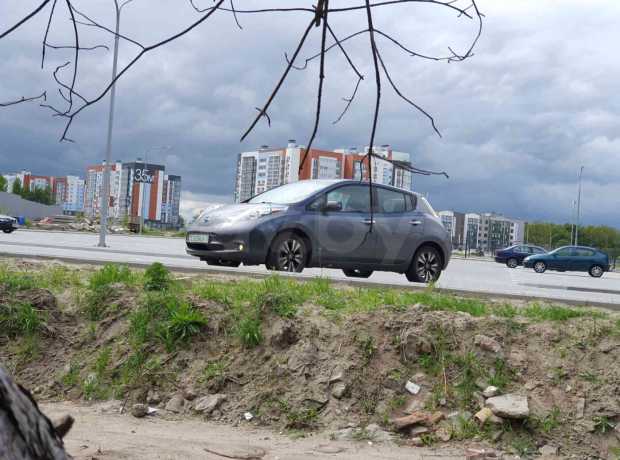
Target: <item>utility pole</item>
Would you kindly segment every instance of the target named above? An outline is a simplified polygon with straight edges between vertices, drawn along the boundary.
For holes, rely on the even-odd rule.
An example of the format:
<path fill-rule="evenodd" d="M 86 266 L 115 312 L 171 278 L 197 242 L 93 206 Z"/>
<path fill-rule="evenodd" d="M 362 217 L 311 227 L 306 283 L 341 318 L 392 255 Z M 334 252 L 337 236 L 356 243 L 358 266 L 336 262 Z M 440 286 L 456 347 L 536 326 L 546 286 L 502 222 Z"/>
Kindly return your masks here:
<path fill-rule="evenodd" d="M 577 215 L 575 233 L 575 245 L 578 246 L 578 240 L 579 228 L 581 216 L 581 203 L 582 181 L 582 174 L 585 166 L 581 166 L 579 174 L 578 196 L 577 199 Z"/>
<path fill-rule="evenodd" d="M 106 150 L 106 158 L 103 173 L 103 193 L 100 199 L 100 220 L 99 247 L 107 247 L 106 243 L 106 239 L 110 198 L 110 173 L 112 153 L 112 140 L 116 87 L 115 80 L 117 76 L 118 55 L 120 24 L 121 14 L 122 8 L 134 0 L 127 0 L 119 6 L 118 0 L 115 0 L 116 20 L 114 48 L 113 56 L 112 83 L 110 98 Z"/>

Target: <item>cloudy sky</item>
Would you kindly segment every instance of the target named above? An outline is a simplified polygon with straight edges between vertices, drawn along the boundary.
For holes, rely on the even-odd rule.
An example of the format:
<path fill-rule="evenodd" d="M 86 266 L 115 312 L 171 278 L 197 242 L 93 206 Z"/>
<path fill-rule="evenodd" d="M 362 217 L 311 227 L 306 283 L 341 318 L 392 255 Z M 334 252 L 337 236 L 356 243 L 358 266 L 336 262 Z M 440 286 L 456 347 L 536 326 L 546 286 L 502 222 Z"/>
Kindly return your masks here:
<path fill-rule="evenodd" d="M 443 138 L 436 136 L 427 120 L 396 96 L 385 80 L 377 144 L 391 144 L 395 150 L 410 152 L 417 167 L 447 171 L 451 178 L 419 177 L 415 189 L 428 194 L 435 208 L 465 211 L 497 211 L 513 217 L 568 222 L 572 203 L 576 196 L 578 167 L 584 166 L 583 222 L 620 226 L 620 64 L 615 47 L 620 41 L 620 3 L 616 0 L 478 0 L 480 10 L 486 15 L 483 34 L 472 58 L 462 63 L 431 62 L 411 57 L 383 38 L 377 44 L 399 89 L 434 115 Z M 231 14 L 220 12 L 182 39 L 144 56 L 119 82 L 113 156 L 124 161 L 148 154 L 149 161 L 164 162 L 168 172 L 183 175 L 185 207 L 199 206 L 204 201 L 231 201 L 237 153 L 260 145 L 283 146 L 290 137 L 306 144 L 312 128 L 319 62 L 311 63 L 305 72 L 294 72 L 271 108 L 271 127 L 262 121 L 243 144 L 238 140 L 272 89 L 285 65 L 284 52 L 291 53 L 308 19 L 304 13 L 276 13 L 268 15 L 239 15 L 243 30 L 236 28 Z M 58 143 L 64 122 L 35 103 L 0 109 L 0 172 L 27 169 L 39 174 L 84 174 L 85 166 L 104 159 L 108 98 L 78 115 L 69 134 L 76 143 Z M 366 79 L 348 115 L 337 125 L 332 124 L 355 85 L 355 76 L 338 50 L 331 51 L 327 61 L 324 109 L 315 147 L 326 149 L 368 145 L 374 99 L 374 79 L 366 35 L 345 45 Z M 446 56 L 449 47 L 463 53 L 476 33 L 477 23 L 438 5 L 412 3 L 376 8 L 375 26 L 419 53 Z M 41 44 L 46 18 L 42 15 L 0 42 L 0 103 L 48 90 L 49 101 L 62 105 L 50 73 L 57 65 L 73 59 L 68 50 L 49 50 L 45 70 L 40 70 Z M 122 32 L 147 45 L 183 28 L 198 16 L 185 0 L 135 0 L 123 11 Z M 88 97 L 97 96 L 111 76 L 111 53 L 101 49 L 81 53 L 77 88 Z M 0 3 L 0 33 L 40 2 L 32 0 L 6 0 Z M 77 8 L 113 28 L 112 0 L 74 0 Z M 364 28 L 364 12 L 333 14 L 332 27 L 340 37 Z M 67 12 L 60 7 L 48 41 L 63 45 L 71 39 Z M 237 8 L 269 5 L 308 6 L 311 1 L 237 0 Z M 108 34 L 84 27 L 81 35 L 84 46 L 112 43 Z M 321 29 L 315 29 L 301 54 L 309 56 L 318 50 Z M 120 49 L 121 66 L 136 56 L 137 48 L 124 42 Z M 349 0 L 332 0 L 332 7 L 357 3 Z M 60 77 L 71 78 L 68 69 Z"/>

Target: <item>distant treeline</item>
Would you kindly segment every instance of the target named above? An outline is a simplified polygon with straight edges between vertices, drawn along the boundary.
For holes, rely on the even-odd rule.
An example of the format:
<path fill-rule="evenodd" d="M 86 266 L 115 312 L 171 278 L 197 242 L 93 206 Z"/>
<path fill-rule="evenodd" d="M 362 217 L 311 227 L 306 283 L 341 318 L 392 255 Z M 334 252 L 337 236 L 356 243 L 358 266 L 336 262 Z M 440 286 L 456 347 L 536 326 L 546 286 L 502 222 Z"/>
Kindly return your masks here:
<path fill-rule="evenodd" d="M 548 249 L 552 249 L 560 246 L 569 245 L 574 243 L 574 227 L 570 224 L 536 223 L 529 223 L 526 227 L 525 236 L 528 243 L 543 246 Z M 615 257 L 620 256 L 620 230 L 606 226 L 584 226 L 579 227 L 578 238 L 578 244 L 581 245 L 595 247 L 607 252 Z"/>
<path fill-rule="evenodd" d="M 47 205 L 53 205 L 55 202 L 51 188 L 48 186 L 44 188 L 39 188 L 35 187 L 34 190 L 30 190 L 23 188 L 20 179 L 16 179 L 13 183 L 11 193 L 18 195 L 27 200 L 28 200 Z M 7 182 L 5 178 L 0 175 L 0 191 L 7 192 Z"/>

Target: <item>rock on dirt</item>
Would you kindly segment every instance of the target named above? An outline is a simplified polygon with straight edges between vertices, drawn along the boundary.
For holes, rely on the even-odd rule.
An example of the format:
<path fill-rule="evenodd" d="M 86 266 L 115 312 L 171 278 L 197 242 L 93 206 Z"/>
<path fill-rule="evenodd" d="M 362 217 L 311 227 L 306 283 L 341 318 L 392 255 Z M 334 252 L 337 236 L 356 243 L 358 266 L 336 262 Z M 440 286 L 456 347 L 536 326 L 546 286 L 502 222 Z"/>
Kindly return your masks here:
<path fill-rule="evenodd" d="M 406 390 L 413 395 L 417 395 L 420 391 L 421 387 L 415 383 L 410 381 L 407 381 L 405 387 Z"/>
<path fill-rule="evenodd" d="M 508 394 L 506 395 L 498 396 L 487 399 L 486 406 L 491 409 L 494 415 L 501 417 L 513 419 L 523 419 L 529 417 L 529 406 L 527 397 L 514 394 Z"/>
<path fill-rule="evenodd" d="M 197 400 L 194 410 L 198 412 L 206 414 L 210 414 L 220 406 L 228 397 L 224 394 L 215 394 L 203 397 Z"/>
<path fill-rule="evenodd" d="M 499 395 L 499 390 L 497 387 L 493 386 L 488 386 L 482 393 L 485 398 L 490 398 Z"/>
<path fill-rule="evenodd" d="M 490 408 L 486 407 L 476 413 L 474 416 L 482 425 L 494 415 Z"/>
<path fill-rule="evenodd" d="M 346 384 L 343 382 L 336 382 L 332 388 L 331 393 L 336 399 L 342 399 L 346 394 L 348 389 Z"/>
<path fill-rule="evenodd" d="M 444 414 L 440 412 L 434 412 L 434 413 L 423 411 L 419 411 L 411 414 L 407 416 L 398 418 L 392 420 L 392 423 L 396 429 L 400 430 L 416 424 L 423 425 L 428 427 L 432 426 L 436 424 L 444 418 Z"/>
<path fill-rule="evenodd" d="M 557 446 L 549 445 L 545 445 L 539 449 L 539 452 L 543 457 L 548 456 L 557 456 L 559 452 L 559 448 Z"/>
<path fill-rule="evenodd" d="M 144 404 L 134 404 L 131 410 L 131 413 L 134 417 L 139 418 L 145 417 L 148 413 L 148 407 Z"/>
<path fill-rule="evenodd" d="M 474 344 L 478 346 L 483 350 L 495 353 L 501 353 L 502 349 L 501 344 L 494 339 L 490 337 L 483 335 L 479 334 L 474 337 Z"/>
<path fill-rule="evenodd" d="M 175 413 L 183 413 L 185 406 L 185 401 L 182 395 L 177 394 L 172 397 L 168 402 L 165 407 L 166 410 Z"/>

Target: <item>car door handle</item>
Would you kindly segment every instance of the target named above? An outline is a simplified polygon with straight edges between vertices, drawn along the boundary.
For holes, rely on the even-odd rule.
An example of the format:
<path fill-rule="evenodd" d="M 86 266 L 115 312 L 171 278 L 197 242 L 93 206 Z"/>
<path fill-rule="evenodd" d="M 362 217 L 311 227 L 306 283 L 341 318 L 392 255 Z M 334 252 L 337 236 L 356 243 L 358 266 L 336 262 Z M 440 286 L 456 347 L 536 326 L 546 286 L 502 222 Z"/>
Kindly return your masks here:
<path fill-rule="evenodd" d="M 375 223 L 376 222 L 372 219 L 364 219 L 362 222 L 365 224 L 370 225 Z"/>
<path fill-rule="evenodd" d="M 423 224 L 421 220 L 413 220 L 409 222 L 411 223 L 409 224 L 416 226 Z"/>

